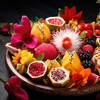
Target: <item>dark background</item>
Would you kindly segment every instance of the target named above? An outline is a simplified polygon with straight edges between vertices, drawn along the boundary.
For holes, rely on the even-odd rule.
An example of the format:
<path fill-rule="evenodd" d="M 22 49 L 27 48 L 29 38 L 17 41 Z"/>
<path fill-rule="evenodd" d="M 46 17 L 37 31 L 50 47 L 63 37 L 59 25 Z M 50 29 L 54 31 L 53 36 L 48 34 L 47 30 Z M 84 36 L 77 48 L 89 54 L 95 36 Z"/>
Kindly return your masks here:
<path fill-rule="evenodd" d="M 9 22 L 11 22 L 18 23 L 21 18 L 22 15 L 26 15 L 30 18 L 28 19 L 34 20 L 36 16 L 40 18 L 42 18 L 41 17 L 45 19 L 46 17 L 53 16 L 57 16 L 58 14 L 58 8 L 65 8 L 63 7 L 68 6 L 70 8 L 74 6 L 76 6 L 77 13 L 78 12 L 83 11 L 82 17 L 82 21 L 83 19 L 85 23 L 91 22 L 96 20 L 97 14 L 99 13 L 100 9 L 100 5 L 96 3 L 96 0 L 46 0 L 48 1 L 42 0 L 12 0 L 14 1 L 7 0 L 9 1 L 2 0 L 4 1 L 0 1 L 0 23 Z M 86 100 L 95 100 L 97 93 L 99 93 L 99 92 L 84 96 L 72 97 L 66 97 L 50 95 L 41 93 L 31 90 L 27 88 L 22 85 L 22 88 L 24 88 L 28 94 L 29 98 L 29 100 L 42 99 L 40 100 L 45 99 L 45 100 L 50 99 L 72 100 L 76 99 L 75 100 L 85 99 Z M 8 42 L 10 42 L 10 36 L 5 33 L 0 33 L 0 77 L 7 81 L 8 81 L 11 76 L 7 69 L 6 70 L 5 59 L 5 50 L 6 52 L 5 44 Z M 10 100 L 8 96 L 8 93 L 5 91 L 3 83 L 0 80 L 0 100 Z"/>

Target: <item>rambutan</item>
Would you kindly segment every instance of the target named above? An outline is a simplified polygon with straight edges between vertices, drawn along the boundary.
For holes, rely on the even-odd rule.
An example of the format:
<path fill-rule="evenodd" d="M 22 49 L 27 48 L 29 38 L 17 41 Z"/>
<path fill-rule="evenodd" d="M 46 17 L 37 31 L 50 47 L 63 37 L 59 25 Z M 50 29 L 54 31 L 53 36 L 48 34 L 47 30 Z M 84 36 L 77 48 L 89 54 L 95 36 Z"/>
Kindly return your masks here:
<path fill-rule="evenodd" d="M 60 29 L 60 31 L 56 31 L 55 34 L 52 34 L 53 40 L 51 41 L 54 45 L 55 43 L 56 48 L 62 53 L 65 53 L 65 51 L 71 51 L 76 50 L 76 52 L 77 52 L 81 44 L 82 40 L 79 36 L 79 32 L 78 34 L 77 31 L 75 31 L 71 30 L 66 27 L 64 30 Z M 68 47 L 70 48 L 65 48 L 65 45 L 64 47 L 63 44 L 63 39 L 65 38 L 68 37 L 71 41 L 71 46 Z M 66 46 L 68 46 L 68 41 L 67 41 L 67 45 Z M 64 39 L 67 40 L 68 40 L 69 39 Z"/>

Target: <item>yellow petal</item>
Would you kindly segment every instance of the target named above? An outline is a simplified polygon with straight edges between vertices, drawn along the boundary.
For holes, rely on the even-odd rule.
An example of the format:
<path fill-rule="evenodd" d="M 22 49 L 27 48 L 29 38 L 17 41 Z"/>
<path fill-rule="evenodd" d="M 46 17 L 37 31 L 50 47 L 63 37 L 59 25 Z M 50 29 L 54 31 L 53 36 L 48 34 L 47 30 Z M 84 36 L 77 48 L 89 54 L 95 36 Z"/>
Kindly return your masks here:
<path fill-rule="evenodd" d="M 28 59 L 26 63 L 27 67 L 30 63 L 37 60 L 34 58 L 30 58 L 32 59 Z"/>
<path fill-rule="evenodd" d="M 28 55 L 28 51 L 26 50 L 22 50 L 21 53 L 21 58 L 29 56 Z"/>
<path fill-rule="evenodd" d="M 20 70 L 23 65 L 24 64 L 17 64 L 17 65 L 16 69 L 19 70 Z"/>
<path fill-rule="evenodd" d="M 72 69 L 72 75 L 77 74 L 77 72 L 76 71 Z"/>
<path fill-rule="evenodd" d="M 89 77 L 90 73 L 91 73 L 91 69 L 90 68 L 86 68 L 85 70 L 84 68 L 85 73 L 85 77 Z"/>
<path fill-rule="evenodd" d="M 84 78 L 81 84 L 81 86 L 85 86 L 85 85 L 87 82 L 88 77 L 86 78 Z"/>
<path fill-rule="evenodd" d="M 83 70 L 78 74 L 82 75 L 83 79 L 85 75 L 85 70 Z"/>
<path fill-rule="evenodd" d="M 20 74 L 22 74 L 26 73 L 27 69 L 24 64 L 19 71 Z"/>
<path fill-rule="evenodd" d="M 24 57 L 19 61 L 23 64 L 25 64 L 27 61 L 27 57 Z"/>

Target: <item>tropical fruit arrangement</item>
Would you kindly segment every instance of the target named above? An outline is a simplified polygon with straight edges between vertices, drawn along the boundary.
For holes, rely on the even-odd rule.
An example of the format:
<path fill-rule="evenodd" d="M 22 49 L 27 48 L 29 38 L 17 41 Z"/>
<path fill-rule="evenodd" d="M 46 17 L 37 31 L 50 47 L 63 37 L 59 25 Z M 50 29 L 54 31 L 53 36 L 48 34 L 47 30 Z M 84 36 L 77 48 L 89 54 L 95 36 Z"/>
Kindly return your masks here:
<path fill-rule="evenodd" d="M 100 81 L 100 13 L 97 15 L 96 22 L 86 23 L 85 22 L 81 20 L 82 12 L 81 10 L 78 14 L 76 11 L 76 7 L 75 6 L 70 9 L 69 9 L 66 5 L 64 9 L 60 8 L 59 7 L 58 16 L 51 16 L 45 19 L 36 17 L 36 21 L 29 20 L 29 18 L 25 15 L 23 15 L 20 23 L 19 24 L 15 23 L 13 27 L 15 33 L 11 37 L 11 41 L 5 45 L 12 56 L 12 63 L 14 64 L 15 68 L 20 74 L 25 75 L 26 75 L 35 82 L 39 82 L 38 81 L 42 82 L 42 84 L 56 87 L 61 87 L 70 88 L 74 87 L 79 88 L 83 86 L 89 85 L 93 85 Z"/>

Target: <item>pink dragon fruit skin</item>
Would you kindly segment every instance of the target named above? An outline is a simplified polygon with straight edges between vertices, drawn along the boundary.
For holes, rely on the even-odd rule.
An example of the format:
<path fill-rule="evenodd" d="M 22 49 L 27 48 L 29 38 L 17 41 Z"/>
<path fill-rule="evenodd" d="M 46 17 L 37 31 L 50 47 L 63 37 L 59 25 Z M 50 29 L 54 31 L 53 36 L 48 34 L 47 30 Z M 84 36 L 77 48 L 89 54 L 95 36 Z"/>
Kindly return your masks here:
<path fill-rule="evenodd" d="M 47 43 L 43 43 L 36 48 L 35 49 L 35 57 L 37 58 L 39 54 L 44 53 L 44 57 L 43 61 L 46 61 L 48 59 L 53 60 L 58 56 L 58 52 L 56 48 L 54 48 L 56 47 L 51 44 Z"/>
<path fill-rule="evenodd" d="M 100 76 L 96 74 L 91 72 L 90 76 L 88 77 L 87 84 L 89 85 L 93 85 L 100 81 Z"/>

